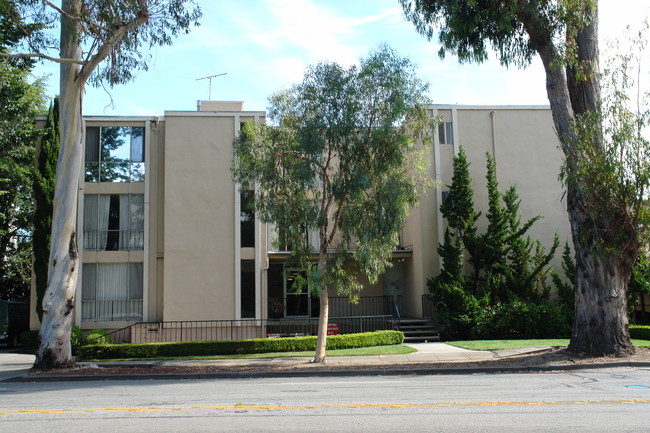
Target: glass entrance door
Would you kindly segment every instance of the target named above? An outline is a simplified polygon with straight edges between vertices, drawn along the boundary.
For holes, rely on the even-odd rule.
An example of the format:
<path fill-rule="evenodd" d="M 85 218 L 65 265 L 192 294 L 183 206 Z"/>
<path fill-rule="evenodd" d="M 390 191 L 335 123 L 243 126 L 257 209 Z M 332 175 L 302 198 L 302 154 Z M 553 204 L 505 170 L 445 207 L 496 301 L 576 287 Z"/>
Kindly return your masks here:
<path fill-rule="evenodd" d="M 304 317 L 317 317 L 319 312 L 318 305 L 318 300 L 317 296 L 312 296 L 311 292 L 305 281 L 305 272 L 298 269 L 284 269 L 284 288 L 285 310 L 285 317 L 289 318 Z M 300 279 L 302 282 L 302 287 L 298 282 Z"/>

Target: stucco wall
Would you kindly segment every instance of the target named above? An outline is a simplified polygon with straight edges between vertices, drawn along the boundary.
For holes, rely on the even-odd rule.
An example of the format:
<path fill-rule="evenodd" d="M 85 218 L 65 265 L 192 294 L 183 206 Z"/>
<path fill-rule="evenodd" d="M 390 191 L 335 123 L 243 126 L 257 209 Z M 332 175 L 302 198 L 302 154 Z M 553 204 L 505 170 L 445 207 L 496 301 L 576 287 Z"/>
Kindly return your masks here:
<path fill-rule="evenodd" d="M 183 320 L 231 319 L 235 314 L 235 233 L 234 185 L 231 179 L 232 143 L 235 132 L 235 117 L 174 113 L 166 113 L 164 240 L 164 321 Z"/>

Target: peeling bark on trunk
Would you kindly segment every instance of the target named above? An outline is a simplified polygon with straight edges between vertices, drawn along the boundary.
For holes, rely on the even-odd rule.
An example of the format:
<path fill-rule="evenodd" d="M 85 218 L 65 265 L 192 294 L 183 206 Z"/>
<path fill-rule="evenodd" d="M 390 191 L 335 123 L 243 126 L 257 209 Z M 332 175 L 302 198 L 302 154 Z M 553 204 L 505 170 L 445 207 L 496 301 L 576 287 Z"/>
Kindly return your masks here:
<path fill-rule="evenodd" d="M 83 152 L 82 107 L 83 81 L 79 80 L 79 65 L 71 63 L 60 63 L 60 84 L 61 88 L 60 115 L 61 146 L 57 166 L 57 172 L 54 199 L 48 285 L 43 300 L 43 317 L 38 340 L 38 346 L 34 368 L 49 368 L 68 367 L 75 363 L 71 354 L 70 335 L 74 315 L 75 294 L 78 272 L 78 258 L 76 232 L 77 197 Z M 80 59 L 82 54 L 78 39 L 75 35 L 79 34 L 76 23 L 63 16 L 61 32 L 61 57 Z M 81 5 L 81 0 L 64 0 L 61 8 L 78 16 Z"/>

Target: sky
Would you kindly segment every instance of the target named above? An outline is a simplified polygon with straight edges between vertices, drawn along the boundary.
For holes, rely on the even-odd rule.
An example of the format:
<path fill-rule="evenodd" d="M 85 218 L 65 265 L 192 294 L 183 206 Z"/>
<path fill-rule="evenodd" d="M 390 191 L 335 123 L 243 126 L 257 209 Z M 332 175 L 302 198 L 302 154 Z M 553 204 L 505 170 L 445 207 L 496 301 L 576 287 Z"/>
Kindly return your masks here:
<path fill-rule="evenodd" d="M 437 104 L 490 105 L 548 105 L 543 68 L 537 57 L 527 69 L 506 68 L 502 66 L 494 56 L 485 64 L 459 63 L 457 58 L 448 54 L 444 60 L 437 55 L 439 45 L 436 39 L 428 41 L 417 33 L 413 25 L 404 19 L 398 0 L 196 0 L 204 13 L 200 26 L 175 40 L 173 45 L 151 49 L 150 70 L 138 72 L 133 82 L 110 89 L 87 87 L 83 107 L 84 115 L 131 116 L 160 116 L 166 111 L 196 110 L 197 100 L 211 100 L 244 101 L 244 110 L 263 111 L 267 109 L 269 95 L 301 81 L 307 66 L 322 61 L 332 61 L 350 67 L 382 44 L 388 45 L 417 65 L 419 77 L 430 84 L 429 99 Z M 618 37 L 625 25 L 638 26 L 644 17 L 650 16 L 650 0 L 599 0 L 601 50 L 605 41 Z M 43 62 L 35 72 L 37 76 L 49 74 L 48 93 L 54 96 L 58 91 L 58 65 Z M 223 74 L 210 80 L 199 78 Z"/>

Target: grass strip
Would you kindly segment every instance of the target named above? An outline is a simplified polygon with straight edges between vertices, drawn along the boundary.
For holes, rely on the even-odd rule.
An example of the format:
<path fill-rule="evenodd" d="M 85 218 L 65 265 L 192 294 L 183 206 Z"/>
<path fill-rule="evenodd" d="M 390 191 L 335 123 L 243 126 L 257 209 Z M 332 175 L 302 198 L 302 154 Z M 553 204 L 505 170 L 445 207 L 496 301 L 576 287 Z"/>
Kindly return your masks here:
<path fill-rule="evenodd" d="M 204 359 L 255 359 L 274 358 L 297 357 L 314 357 L 314 351 L 303 351 L 299 352 L 282 352 L 262 353 L 231 355 L 199 356 L 177 357 L 154 357 L 145 359 L 141 358 L 128 358 L 95 360 L 91 359 L 84 361 L 126 361 L 159 360 L 181 360 Z M 394 355 L 407 354 L 416 352 L 416 349 L 402 345 L 392 345 L 388 346 L 377 346 L 346 349 L 340 349 L 326 350 L 326 356 L 365 356 Z"/>
<path fill-rule="evenodd" d="M 450 341 L 445 343 L 454 346 L 471 350 L 479 350 L 487 351 L 513 349 L 537 346 L 567 346 L 569 343 L 569 339 L 531 339 L 527 340 L 479 340 L 457 341 Z M 650 340 L 632 339 L 632 343 L 637 347 L 650 347 Z"/>

